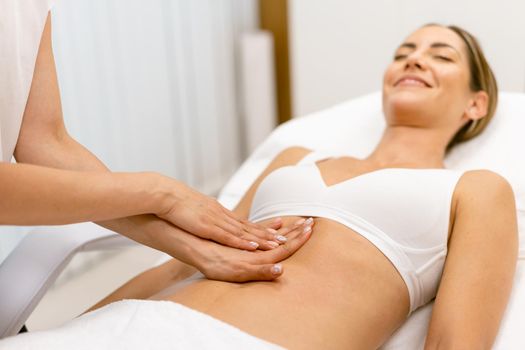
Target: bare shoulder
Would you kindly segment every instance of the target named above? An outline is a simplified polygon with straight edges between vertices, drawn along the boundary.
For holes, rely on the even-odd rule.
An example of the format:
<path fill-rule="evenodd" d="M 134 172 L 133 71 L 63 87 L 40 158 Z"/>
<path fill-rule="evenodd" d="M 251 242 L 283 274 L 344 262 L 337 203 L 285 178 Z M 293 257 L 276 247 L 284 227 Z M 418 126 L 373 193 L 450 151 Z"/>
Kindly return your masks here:
<path fill-rule="evenodd" d="M 514 240 L 517 236 L 517 215 L 515 199 L 512 187 L 508 181 L 502 176 L 492 171 L 486 170 L 472 170 L 464 173 L 457 184 L 454 196 L 456 200 L 453 214 L 452 237 L 462 236 L 471 232 L 477 232 L 477 235 L 498 233 L 498 237 L 503 235 Z"/>
<path fill-rule="evenodd" d="M 473 170 L 465 172 L 458 183 L 456 191 L 457 198 L 459 202 L 464 204 L 469 203 L 477 205 L 492 206 L 502 204 L 507 204 L 514 203 L 514 195 L 513 190 L 509 182 L 501 175 L 493 171 L 482 169 L 480 170 Z"/>

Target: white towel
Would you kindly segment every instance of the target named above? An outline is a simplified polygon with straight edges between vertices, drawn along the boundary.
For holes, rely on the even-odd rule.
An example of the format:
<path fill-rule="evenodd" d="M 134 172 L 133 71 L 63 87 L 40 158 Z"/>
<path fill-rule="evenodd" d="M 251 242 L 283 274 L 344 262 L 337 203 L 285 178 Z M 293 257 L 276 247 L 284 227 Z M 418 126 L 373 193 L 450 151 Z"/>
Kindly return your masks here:
<path fill-rule="evenodd" d="M 232 326 L 207 315 L 173 302 L 161 301 L 125 300 L 108 305 L 102 308 L 79 317 L 57 328 L 49 330 L 25 333 L 0 341 L 0 350 L 19 350 L 34 349 L 43 350 L 47 349 L 60 350 L 104 349 L 111 350 L 125 349 L 130 350 L 156 349 L 160 350 L 169 349 L 203 349 L 234 349 L 273 350 L 282 348 L 250 335 Z"/>

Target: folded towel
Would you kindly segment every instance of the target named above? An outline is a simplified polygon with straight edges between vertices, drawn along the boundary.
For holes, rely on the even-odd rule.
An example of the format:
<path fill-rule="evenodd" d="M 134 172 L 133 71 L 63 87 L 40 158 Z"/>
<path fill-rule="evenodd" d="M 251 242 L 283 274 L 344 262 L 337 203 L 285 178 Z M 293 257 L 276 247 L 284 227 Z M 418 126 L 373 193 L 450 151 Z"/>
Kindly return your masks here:
<path fill-rule="evenodd" d="M 0 341 L 0 350 L 19 350 L 34 349 L 43 350 L 47 349 L 60 350 L 104 349 L 113 350 L 122 349 L 131 350 L 156 349 L 160 350 L 169 349 L 204 349 L 234 349 L 273 350 L 282 348 L 250 335 L 232 326 L 207 315 L 173 302 L 163 301 L 125 300 L 110 304 L 102 308 L 81 316 L 57 328 L 43 331 L 29 332 L 5 339 Z"/>

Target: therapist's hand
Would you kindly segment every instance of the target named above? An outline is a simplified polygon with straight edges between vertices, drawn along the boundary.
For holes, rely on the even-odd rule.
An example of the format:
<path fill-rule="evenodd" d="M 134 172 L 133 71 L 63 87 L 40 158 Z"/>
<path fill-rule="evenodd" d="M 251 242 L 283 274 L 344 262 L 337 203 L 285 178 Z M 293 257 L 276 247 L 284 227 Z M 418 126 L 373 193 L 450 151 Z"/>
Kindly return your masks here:
<path fill-rule="evenodd" d="M 289 257 L 305 244 L 310 237 L 312 232 L 313 220 L 310 219 L 303 223 L 293 225 L 279 230 L 280 234 L 285 235 L 288 239 L 286 243 L 273 250 L 263 251 L 259 250 L 255 251 L 244 251 L 224 246 L 219 245 L 213 242 L 201 239 L 197 242 L 193 242 L 192 246 L 195 250 L 191 256 L 191 264 L 204 274 L 209 279 L 237 282 L 273 280 L 279 277 L 283 272 L 283 267 L 279 262 Z"/>
<path fill-rule="evenodd" d="M 178 181 L 164 177 L 168 182 L 168 190 L 164 190 L 168 195 L 167 204 L 157 216 L 190 233 L 202 238 L 212 240 L 218 243 L 234 248 L 252 251 L 257 249 L 264 250 L 269 250 L 277 248 L 286 241 L 285 237 L 276 231 L 281 227 L 281 221 L 277 219 L 266 227 L 238 218 L 234 213 L 225 208 L 216 200 L 198 192 Z"/>

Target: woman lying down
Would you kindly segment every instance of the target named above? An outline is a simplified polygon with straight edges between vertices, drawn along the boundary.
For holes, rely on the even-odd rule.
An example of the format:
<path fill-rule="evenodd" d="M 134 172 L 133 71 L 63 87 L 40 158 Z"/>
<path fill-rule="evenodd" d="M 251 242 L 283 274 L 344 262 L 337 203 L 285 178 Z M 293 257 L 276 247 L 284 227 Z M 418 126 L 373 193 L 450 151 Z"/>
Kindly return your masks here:
<path fill-rule="evenodd" d="M 495 339 L 511 288 L 517 256 L 517 227 L 513 192 L 507 181 L 497 174 L 487 170 L 457 171 L 444 168 L 444 155 L 457 143 L 469 140 L 482 132 L 493 115 L 497 104 L 497 87 L 495 79 L 476 40 L 461 28 L 427 25 L 414 32 L 398 48 L 384 75 L 383 88 L 383 110 L 387 125 L 379 144 L 365 160 L 345 155 L 324 154 L 301 148 L 289 148 L 279 154 L 249 190 L 236 209 L 238 214 L 258 223 L 282 216 L 284 224 L 296 223 L 297 228 L 290 234 L 303 237 L 306 242 L 297 252 L 282 262 L 283 276 L 270 282 L 228 283 L 195 276 L 182 283 L 175 283 L 195 272 L 189 267 L 175 260 L 139 275 L 93 308 L 124 298 L 139 298 L 171 301 L 194 317 L 212 318 L 218 324 L 224 322 L 237 328 L 229 327 L 252 340 L 253 348 L 276 345 L 292 349 L 375 349 L 381 346 L 414 310 L 435 298 L 435 304 L 424 349 L 490 349 Z M 236 346 L 232 332 L 232 349 Z"/>

